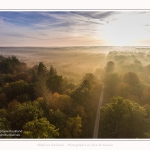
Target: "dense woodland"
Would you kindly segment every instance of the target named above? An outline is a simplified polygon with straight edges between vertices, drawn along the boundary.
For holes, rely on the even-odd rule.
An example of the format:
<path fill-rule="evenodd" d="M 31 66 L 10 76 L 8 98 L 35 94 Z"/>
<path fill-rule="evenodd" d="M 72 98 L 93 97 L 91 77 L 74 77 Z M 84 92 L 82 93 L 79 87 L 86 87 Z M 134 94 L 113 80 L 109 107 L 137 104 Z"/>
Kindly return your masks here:
<path fill-rule="evenodd" d="M 102 138 L 150 138 L 150 53 L 143 50 L 144 51 L 122 51 L 120 52 L 116 51 L 110 52 L 107 56 L 107 62 L 106 66 L 105 71 L 104 86 L 105 84 L 103 107 L 99 110 L 103 113 L 100 119 L 100 127 L 99 136 Z"/>
<path fill-rule="evenodd" d="M 21 61 L 15 56 L 8 57 L 0 56 L 0 130 L 22 130 L 20 136 L 1 136 L 0 138 L 92 138 L 98 103 L 103 83 L 104 85 L 104 94 L 103 105 L 100 109 L 101 113 L 99 131 L 99 138 L 150 138 L 150 52 L 142 50 L 144 51 L 110 51 L 105 59 L 106 64 L 106 68 L 98 68 L 92 73 L 86 73 L 78 85 L 75 81 L 69 79 L 62 75 L 58 74 L 56 68 L 51 65 L 47 68 L 44 63 L 40 62 L 36 65 L 32 67 L 28 67 L 26 63 Z"/>
<path fill-rule="evenodd" d="M 57 70 L 52 66 L 47 67 L 41 62 L 33 67 L 32 68 L 28 67 L 26 63 L 20 61 L 15 56 L 7 57 L 0 56 L 0 130 L 11 131 L 17 130 L 21 132 L 20 136 L 1 136 L 1 138 L 90 138 L 92 137 L 96 113 L 96 110 L 99 97 L 99 94 L 101 90 L 101 84 L 100 80 L 96 78 L 93 74 L 89 73 L 86 74 L 79 85 L 72 83 L 66 78 L 61 75 L 57 75 Z"/>

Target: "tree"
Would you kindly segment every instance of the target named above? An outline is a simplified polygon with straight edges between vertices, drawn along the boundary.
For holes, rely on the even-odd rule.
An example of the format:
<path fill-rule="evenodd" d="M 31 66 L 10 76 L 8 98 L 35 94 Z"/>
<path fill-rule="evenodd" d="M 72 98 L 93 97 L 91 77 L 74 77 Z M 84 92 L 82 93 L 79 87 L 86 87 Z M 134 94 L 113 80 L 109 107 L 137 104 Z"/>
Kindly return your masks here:
<path fill-rule="evenodd" d="M 147 119 L 148 117 L 150 120 L 150 104 L 146 104 L 143 106 L 146 111 L 147 115 Z"/>
<path fill-rule="evenodd" d="M 70 94 L 75 88 L 76 87 L 74 83 L 70 82 L 67 78 L 63 78 L 62 85 L 62 93 L 69 95 L 70 95 Z"/>
<path fill-rule="evenodd" d="M 53 69 L 55 68 L 51 65 L 48 75 L 47 81 L 47 85 L 50 91 L 54 94 L 55 92 L 62 93 L 63 91 L 63 77 L 59 75 L 57 75 L 57 73 L 56 69 Z"/>
<path fill-rule="evenodd" d="M 105 99 L 105 103 L 109 101 L 110 99 L 111 98 L 116 95 L 117 95 L 117 91 L 119 84 L 121 80 L 120 77 L 118 73 L 110 73 L 112 74 L 107 74 L 104 79 L 105 89 L 105 95 L 104 93 Z"/>
<path fill-rule="evenodd" d="M 55 110 L 59 109 L 61 111 L 67 114 L 71 113 L 72 107 L 71 108 L 72 101 L 71 97 L 65 94 L 61 95 L 57 93 L 53 94 L 52 98 L 51 107 Z"/>
<path fill-rule="evenodd" d="M 31 102 L 30 101 L 28 102 L 22 103 L 22 104 L 16 101 L 13 101 L 9 103 L 8 108 L 8 117 L 11 122 L 11 127 L 12 129 L 21 130 L 25 124 L 26 123 L 33 120 L 38 119 L 42 117 L 43 117 L 43 111 L 41 107 L 40 108 L 40 104 L 35 101 Z"/>
<path fill-rule="evenodd" d="M 113 73 L 115 69 L 115 63 L 112 61 L 111 61 L 107 62 L 107 63 L 105 71 L 106 74 Z"/>
<path fill-rule="evenodd" d="M 10 122 L 8 120 L 8 115 L 7 110 L 3 109 L 0 109 L 0 130 L 6 130 L 10 129 Z"/>
<path fill-rule="evenodd" d="M 129 73 L 125 73 L 123 77 L 123 82 L 127 83 L 132 86 L 135 86 L 140 83 L 139 77 L 138 77 L 136 73 L 132 72 L 127 72 Z"/>
<path fill-rule="evenodd" d="M 120 81 L 120 77 L 118 73 L 114 73 L 106 75 L 105 79 L 104 80 L 105 86 L 110 87 L 115 87 L 119 84 L 121 80 Z"/>
<path fill-rule="evenodd" d="M 29 84 L 26 82 L 22 80 L 18 80 L 20 81 L 12 82 L 10 84 L 6 84 L 4 88 L 4 91 L 7 97 L 8 97 L 8 101 L 11 101 L 15 99 L 19 100 L 21 102 L 25 102 L 23 101 L 29 100 L 33 98 L 34 98 L 34 93 L 33 86 L 32 82 L 31 84 Z M 19 98 L 20 97 L 22 98 Z"/>
<path fill-rule="evenodd" d="M 14 73 L 15 69 L 15 66 L 20 66 L 21 64 L 21 62 L 14 56 L 10 56 L 12 57 L 4 58 L 2 59 L 0 63 L 0 69 L 1 67 L 0 72 L 1 73 L 8 74 L 11 73 L 9 74 Z"/>
<path fill-rule="evenodd" d="M 23 62 L 20 62 L 20 63 L 14 66 L 14 73 L 16 74 L 17 73 L 26 72 L 27 70 L 27 64 Z"/>
<path fill-rule="evenodd" d="M 69 118 L 68 119 L 66 122 L 66 127 L 68 131 L 69 131 L 72 138 L 79 138 L 80 136 L 81 131 L 82 133 L 82 120 L 80 116 L 78 114 L 77 117 Z"/>
<path fill-rule="evenodd" d="M 57 127 L 55 128 L 59 128 L 59 136 L 60 138 L 64 138 L 63 131 L 63 130 L 65 126 L 66 120 L 66 116 L 63 112 L 58 109 L 54 111 L 55 110 L 50 109 L 49 114 L 48 120 L 54 125 Z"/>
<path fill-rule="evenodd" d="M 11 74 L 3 74 L 2 77 L 2 81 L 4 84 L 7 83 L 13 82 L 13 78 Z"/>
<path fill-rule="evenodd" d="M 80 85 L 72 92 L 71 96 L 78 104 L 83 105 L 87 104 L 88 103 L 89 105 L 88 101 L 90 101 L 90 96 L 94 88 L 100 87 L 100 82 L 93 74 L 89 73 L 87 73 L 83 78 L 83 79 Z"/>
<path fill-rule="evenodd" d="M 117 94 L 115 95 L 118 95 L 128 99 L 131 99 L 136 102 L 140 104 L 143 104 L 144 102 L 144 98 L 146 98 L 142 95 L 143 93 L 143 85 L 141 84 L 135 85 L 137 86 L 132 86 L 127 83 L 121 82 L 123 83 L 120 83 L 117 89 Z"/>
<path fill-rule="evenodd" d="M 27 122 L 23 127 L 23 133 L 22 137 L 25 138 L 54 138 L 59 136 L 58 129 L 56 129 L 54 125 L 49 122 L 46 118 L 39 118 L 41 119 L 36 119 L 32 121 Z"/>
<path fill-rule="evenodd" d="M 44 97 L 42 98 L 47 99 L 51 93 L 46 84 L 46 79 L 43 77 L 38 77 L 38 81 L 36 82 L 34 87 L 35 93 L 37 97 Z"/>
<path fill-rule="evenodd" d="M 0 130 L 6 130 L 10 129 L 10 122 L 5 118 L 0 118 Z"/>
<path fill-rule="evenodd" d="M 85 75 L 81 83 L 71 94 L 71 96 L 73 100 L 73 106 L 74 110 L 75 110 L 80 107 L 77 106 L 83 106 L 79 108 L 81 109 L 79 111 L 78 109 L 78 114 L 82 114 L 82 118 L 84 116 L 82 119 L 83 124 L 82 122 L 83 129 L 84 129 L 82 133 L 82 137 L 89 138 L 91 137 L 93 133 L 93 129 L 96 112 L 96 110 L 95 108 L 97 107 L 100 94 L 101 88 L 101 84 L 100 82 L 93 74 L 89 73 Z"/>
<path fill-rule="evenodd" d="M 63 80 L 62 76 L 56 75 L 52 75 L 54 76 L 49 76 L 47 80 L 47 85 L 49 89 L 52 93 L 59 92 L 57 93 L 62 93 L 63 87 Z"/>
<path fill-rule="evenodd" d="M 21 72 L 17 74 L 13 77 L 14 81 L 25 80 L 23 81 L 30 82 L 31 78 L 32 77 L 27 74 L 28 73 L 23 72 Z"/>
<path fill-rule="evenodd" d="M 121 97 L 117 97 L 113 98 L 111 103 L 109 103 L 102 107 L 101 108 L 100 110 L 102 114 L 100 121 L 100 137 L 103 138 L 142 138 L 144 137 L 144 133 L 147 132 L 148 126 L 146 116 L 146 112 L 144 108 L 142 107 L 137 103 L 133 101 L 127 100 L 129 99 L 124 99 Z"/>
<path fill-rule="evenodd" d="M 5 93 L 0 93 L 0 108 L 6 108 L 7 106 L 7 97 Z"/>
<path fill-rule="evenodd" d="M 56 69 L 53 69 L 55 68 L 51 65 L 49 72 L 48 76 L 49 74 L 49 76 L 53 76 L 57 75 L 57 73 Z"/>
<path fill-rule="evenodd" d="M 45 66 L 42 62 L 39 62 L 38 70 L 37 71 L 38 75 L 43 76 L 45 76 L 47 74 L 47 70 Z"/>

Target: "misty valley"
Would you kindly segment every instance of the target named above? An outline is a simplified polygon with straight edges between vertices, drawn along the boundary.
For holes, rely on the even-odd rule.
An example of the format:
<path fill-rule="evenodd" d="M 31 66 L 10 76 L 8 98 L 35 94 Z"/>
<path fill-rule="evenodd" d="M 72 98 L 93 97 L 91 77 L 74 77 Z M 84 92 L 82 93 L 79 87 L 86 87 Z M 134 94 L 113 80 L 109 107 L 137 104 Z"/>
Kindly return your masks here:
<path fill-rule="evenodd" d="M 109 47 L 105 46 L 97 47 L 86 47 L 81 47 L 0 47 L 0 138 L 74 138 L 93 138 L 94 127 L 96 123 L 97 110 L 100 114 L 98 122 L 97 138 L 150 138 L 150 47 Z M 102 91 L 101 103 L 100 108 L 98 107 L 100 98 Z"/>

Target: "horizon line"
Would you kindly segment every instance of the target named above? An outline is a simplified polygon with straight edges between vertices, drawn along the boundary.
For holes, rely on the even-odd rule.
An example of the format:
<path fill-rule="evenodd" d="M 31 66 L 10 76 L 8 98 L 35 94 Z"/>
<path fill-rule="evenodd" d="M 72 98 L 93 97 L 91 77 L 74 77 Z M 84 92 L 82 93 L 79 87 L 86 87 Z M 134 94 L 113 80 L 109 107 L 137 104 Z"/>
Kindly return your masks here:
<path fill-rule="evenodd" d="M 103 46 L 97 45 L 98 46 L 95 45 L 93 46 L 0 46 L 0 48 L 24 48 L 22 47 L 27 48 L 58 48 L 63 47 L 61 48 L 65 47 L 63 48 L 72 47 L 150 47 L 150 46 L 109 46 L 105 45 L 107 46 Z"/>

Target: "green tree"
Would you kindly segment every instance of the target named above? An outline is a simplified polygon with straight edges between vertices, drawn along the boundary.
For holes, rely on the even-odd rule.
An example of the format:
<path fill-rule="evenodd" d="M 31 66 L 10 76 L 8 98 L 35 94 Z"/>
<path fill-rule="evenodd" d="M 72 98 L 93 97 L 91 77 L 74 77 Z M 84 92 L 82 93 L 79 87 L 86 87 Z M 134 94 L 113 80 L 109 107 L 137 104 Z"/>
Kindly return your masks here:
<path fill-rule="evenodd" d="M 146 104 L 143 106 L 146 111 L 147 115 L 147 119 L 148 117 L 150 120 L 150 104 Z"/>
<path fill-rule="evenodd" d="M 90 99 L 90 96 L 94 88 L 97 87 L 97 84 L 100 88 L 100 81 L 92 74 L 91 73 L 87 73 L 83 78 L 83 79 L 80 85 L 72 92 L 71 96 L 78 104 L 83 105 L 88 104 L 86 103 L 90 104 L 87 102 L 90 101 L 91 97 Z M 100 92 L 100 89 L 99 90 Z"/>
<path fill-rule="evenodd" d="M 6 109 L 0 109 L 0 130 L 10 130 L 11 128 L 10 127 L 11 123 L 8 119 L 8 114 Z M 1 135 L 0 138 L 10 138 L 10 136 Z M 3 132 L 0 132 L 0 134 L 3 134 Z"/>
<path fill-rule="evenodd" d="M 52 93 L 59 92 L 57 93 L 62 93 L 63 89 L 63 80 L 62 76 L 56 75 L 52 75 L 54 76 L 49 76 L 47 80 L 47 85 L 49 89 Z"/>
<path fill-rule="evenodd" d="M 56 69 L 53 69 L 55 68 L 51 65 L 48 75 L 50 76 L 54 76 L 58 74 L 57 73 Z"/>
<path fill-rule="evenodd" d="M 45 76 L 47 74 L 47 70 L 45 66 L 42 62 L 39 62 L 39 65 L 37 71 L 38 75 L 43 76 Z"/>
<path fill-rule="evenodd" d="M 13 82 L 13 79 L 12 74 L 3 74 L 2 76 L 2 80 L 3 84 Z"/>
<path fill-rule="evenodd" d="M 8 121 L 8 114 L 6 109 L 0 109 L 0 130 L 6 130 L 10 129 L 10 121 Z"/>
<path fill-rule="evenodd" d="M 54 125 L 49 122 L 46 118 L 39 118 L 41 119 L 36 119 L 32 121 L 27 122 L 23 127 L 23 133 L 22 137 L 25 138 L 54 138 L 59 136 L 58 129 L 56 129 Z"/>
<path fill-rule="evenodd" d="M 64 138 L 63 132 L 64 126 L 65 128 L 66 119 L 66 115 L 61 111 L 59 109 L 55 110 L 55 111 L 51 109 L 49 112 L 49 116 L 48 119 L 52 124 L 56 126 L 56 128 L 59 128 L 59 136 L 60 138 Z"/>
<path fill-rule="evenodd" d="M 38 119 L 42 117 L 43 117 L 43 112 L 42 108 L 41 108 L 39 103 L 37 101 L 29 102 L 31 101 L 23 103 L 22 104 L 16 101 L 13 101 L 9 103 L 8 108 L 8 118 L 11 122 L 11 127 L 12 129 L 21 130 L 25 123 L 26 123 L 33 120 Z"/>
<path fill-rule="evenodd" d="M 33 99 L 34 97 L 34 93 L 33 86 L 32 82 L 31 84 L 29 84 L 26 82 L 22 80 L 18 80 L 20 81 L 12 82 L 10 84 L 6 84 L 4 88 L 4 91 L 8 99 L 8 101 L 11 101 L 15 99 L 20 100 L 18 101 L 23 102 L 27 100 L 30 100 L 30 98 Z M 21 97 L 19 96 L 24 97 L 23 99 L 18 97 Z M 26 94 L 26 99 L 25 97 Z"/>
<path fill-rule="evenodd" d="M 137 103 L 133 101 L 127 100 L 129 99 L 124 99 L 121 97 L 116 97 L 114 98 L 113 98 L 111 103 L 109 103 L 102 107 L 101 108 L 100 110 L 102 114 L 100 121 L 100 137 L 103 138 L 142 138 L 144 137 L 144 133 L 147 132 L 148 126 L 148 120 L 146 120 L 146 112 L 144 108 L 142 107 Z"/>
<path fill-rule="evenodd" d="M 0 118 L 0 130 L 6 130 L 10 129 L 10 122 L 5 118 Z"/>
<path fill-rule="evenodd" d="M 94 125 L 95 116 L 96 114 L 96 109 L 94 108 L 97 108 L 99 98 L 101 89 L 101 84 L 100 82 L 93 74 L 89 73 L 85 75 L 81 83 L 71 94 L 71 96 L 73 100 L 73 106 L 72 106 L 74 109 L 75 110 L 80 107 L 77 106 L 82 106 L 79 112 L 79 109 L 78 112 L 78 114 L 81 114 L 82 112 L 82 117 L 84 116 L 84 118 L 82 118 L 82 124 L 83 129 L 84 129 L 82 133 L 82 137 L 87 138 L 88 138 L 92 137 Z M 74 111 L 74 114 L 76 114 L 77 112 L 75 113 Z M 84 113 L 85 111 L 85 115 Z"/>
<path fill-rule="evenodd" d="M 2 59 L 0 63 L 0 69 L 1 67 L 0 73 L 8 74 L 11 73 L 9 74 L 14 73 L 15 69 L 15 66 L 17 66 L 21 64 L 21 62 L 14 56 L 10 56 L 12 57 L 4 58 Z"/>
<path fill-rule="evenodd" d="M 75 88 L 76 87 L 74 83 L 69 81 L 67 78 L 63 78 L 62 85 L 62 93 L 65 94 L 70 95 L 71 93 Z"/>
<path fill-rule="evenodd" d="M 66 129 L 69 131 L 72 138 L 79 138 L 82 131 L 82 120 L 80 116 L 78 114 L 77 117 L 69 118 L 67 119 L 66 124 Z"/>

